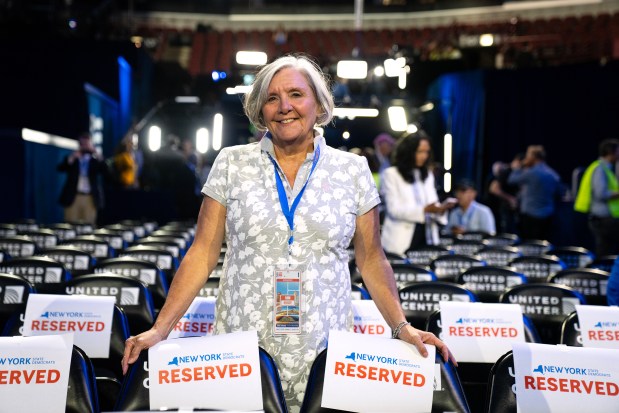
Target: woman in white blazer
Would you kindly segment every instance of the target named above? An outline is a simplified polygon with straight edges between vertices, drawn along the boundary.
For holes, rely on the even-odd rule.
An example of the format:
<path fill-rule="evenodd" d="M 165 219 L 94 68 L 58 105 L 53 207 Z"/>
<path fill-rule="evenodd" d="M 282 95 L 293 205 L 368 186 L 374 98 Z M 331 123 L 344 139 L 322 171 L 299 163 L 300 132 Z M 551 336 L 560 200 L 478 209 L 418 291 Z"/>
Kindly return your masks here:
<path fill-rule="evenodd" d="M 443 225 L 448 221 L 445 212 L 456 204 L 452 202 L 441 204 L 436 191 L 434 177 L 428 166 L 432 155 L 430 139 L 422 130 L 399 139 L 395 149 L 394 160 L 394 166 L 390 167 L 384 171 L 381 186 L 381 191 L 386 207 L 386 215 L 382 226 L 381 237 L 383 248 L 388 252 L 402 255 L 408 250 L 431 244 L 437 245 L 439 241 L 439 223 Z"/>

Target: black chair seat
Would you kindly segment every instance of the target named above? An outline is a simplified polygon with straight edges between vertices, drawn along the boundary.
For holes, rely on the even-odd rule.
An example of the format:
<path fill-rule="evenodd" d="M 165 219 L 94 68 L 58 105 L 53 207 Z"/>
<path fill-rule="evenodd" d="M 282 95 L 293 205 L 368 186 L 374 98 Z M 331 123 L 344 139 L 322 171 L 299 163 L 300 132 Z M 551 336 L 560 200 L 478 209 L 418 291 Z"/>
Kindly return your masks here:
<path fill-rule="evenodd" d="M 123 276 L 131 278 L 135 278 L 145 283 L 151 292 L 156 309 L 161 309 L 166 299 L 169 287 L 167 279 L 161 269 L 154 263 L 144 260 L 132 257 L 124 257 L 113 258 L 100 261 L 94 268 L 94 273 L 105 272 L 111 272 Z"/>
<path fill-rule="evenodd" d="M 142 351 L 138 359 L 129 369 L 123 381 L 117 402 L 114 411 L 142 411 L 150 409 L 149 394 L 149 389 L 144 386 L 144 382 L 148 379 L 148 351 Z M 264 349 L 259 348 L 259 353 L 261 376 L 263 407 L 265 413 L 287 413 L 286 402 L 280 379 L 278 370 L 274 360 Z"/>
<path fill-rule="evenodd" d="M 83 350 L 74 345 L 72 353 L 67 395 L 66 408 L 65 413 L 99 413 L 100 411 L 97 389 L 95 372 L 91 361 Z"/>
<path fill-rule="evenodd" d="M 53 248 L 47 249 L 40 251 L 38 255 L 50 258 L 62 264 L 72 277 L 76 277 L 91 273 L 95 265 L 97 260 L 89 253 L 73 246 L 67 245 L 60 245 Z"/>
<path fill-rule="evenodd" d="M 607 305 L 607 296 L 606 291 L 609 278 L 609 273 L 602 270 L 590 268 L 573 268 L 560 271 L 549 277 L 548 282 L 567 286 L 581 293 L 585 298 L 588 304 L 593 305 Z"/>
<path fill-rule="evenodd" d="M 0 263 L 0 272 L 17 275 L 27 280 L 33 284 L 39 293 L 46 293 L 50 294 L 59 293 L 64 282 L 68 281 L 71 277 L 70 273 L 65 269 L 64 265 L 48 257 L 31 256 L 27 257 L 15 258 L 6 262 Z"/>
<path fill-rule="evenodd" d="M 440 281 L 446 281 L 455 282 L 460 274 L 472 267 L 482 266 L 486 263 L 476 256 L 457 254 L 452 254 L 450 255 L 446 255 L 440 256 L 433 260 L 430 266 L 431 269 Z"/>
<path fill-rule="evenodd" d="M 465 362 L 459 361 L 457 369 L 460 380 L 470 407 L 472 412 L 482 411 L 484 407 L 485 399 L 488 388 L 488 378 L 492 367 L 494 363 L 472 362 Z M 541 342 L 540 338 L 535 327 L 529 318 L 523 314 L 523 321 L 524 333 L 526 342 L 537 343 Z M 442 338 L 442 329 L 439 309 L 428 317 L 427 324 L 425 329 L 430 332 L 434 333 L 437 337 Z"/>
<path fill-rule="evenodd" d="M 123 310 L 127 317 L 130 331 L 131 334 L 137 334 L 147 330 L 152 326 L 155 318 L 155 308 L 152 300 L 152 296 L 146 285 L 139 280 L 120 276 L 110 273 L 103 274 L 91 274 L 70 280 L 65 285 L 64 293 L 69 295 L 80 294 L 99 296 L 114 296 L 116 300 L 116 304 Z"/>
<path fill-rule="evenodd" d="M 536 256 L 545 255 L 553 246 L 549 241 L 545 240 L 534 240 L 530 239 L 528 240 L 522 240 L 516 245 L 520 251 L 523 256 Z"/>
<path fill-rule="evenodd" d="M 445 362 L 437 352 L 435 357 L 436 363 L 440 365 L 441 379 L 441 389 L 435 389 L 433 394 L 432 413 L 454 412 L 455 413 L 469 413 L 470 410 L 460 382 L 456 368 L 449 362 Z M 309 376 L 302 405 L 300 411 L 302 413 L 330 413 L 343 412 L 345 411 L 321 407 L 324 383 L 324 378 L 327 354 L 328 350 L 326 349 L 317 355 L 312 365 Z"/>
<path fill-rule="evenodd" d="M 155 263 L 164 273 L 169 286 L 171 283 L 174 275 L 179 266 L 179 260 L 173 253 L 167 250 L 163 246 L 153 245 L 134 245 L 120 252 L 119 257 L 131 257 Z"/>
<path fill-rule="evenodd" d="M 24 313 L 26 306 L 29 294 L 36 293 L 36 289 L 32 283 L 16 275 L 0 273 L 0 331 L 2 331 L 8 320 L 16 313 Z"/>
<path fill-rule="evenodd" d="M 409 263 L 421 266 L 429 266 L 434 259 L 442 255 L 452 254 L 453 252 L 447 248 L 443 246 L 437 245 L 428 245 L 426 246 L 406 251 L 406 255 Z"/>
<path fill-rule="evenodd" d="M 514 268 L 517 272 L 524 274 L 527 278 L 527 283 L 547 283 L 548 277 L 566 268 L 565 265 L 557 257 L 545 255 L 535 256 L 526 255 L 515 258 L 509 263 L 509 266 Z"/>
<path fill-rule="evenodd" d="M 583 247 L 571 246 L 566 246 L 562 247 L 555 247 L 549 250 L 546 254 L 556 256 L 565 264 L 567 268 L 583 268 L 590 264 L 594 260 L 595 256 L 591 251 Z"/>
<path fill-rule="evenodd" d="M 88 235 L 79 235 L 72 239 L 61 242 L 60 245 L 69 245 L 88 253 L 97 259 L 102 259 L 114 257 L 116 256 L 116 251 L 105 238 L 90 234 Z"/>
<path fill-rule="evenodd" d="M 574 311 L 566 317 L 562 324 L 561 329 L 561 334 L 560 343 L 569 346 L 578 347 L 582 347 L 583 345 L 581 330 L 579 323 L 578 315 L 576 311 Z"/>
<path fill-rule="evenodd" d="M 478 301 L 476 295 L 469 290 L 458 284 L 439 281 L 431 282 L 411 283 L 404 286 L 399 289 L 399 295 L 402 307 L 407 320 L 415 327 L 421 329 L 425 328 L 427 317 L 433 312 L 439 308 L 439 301 L 451 301 L 474 302 Z"/>
<path fill-rule="evenodd" d="M 560 340 L 561 325 L 566 316 L 575 310 L 575 306 L 579 304 L 586 304 L 585 298 L 578 292 L 568 287 L 556 284 L 544 283 L 546 284 L 525 284 L 513 287 L 505 291 L 501 296 L 499 301 L 505 303 L 519 304 L 522 308 L 522 312 L 528 316 L 536 327 L 536 328 L 544 344 L 558 344 Z"/>
<path fill-rule="evenodd" d="M 37 251 L 37 246 L 35 241 L 29 237 L 21 235 L 16 235 L 14 236 L 10 236 L 0 237 L 0 250 L 4 251 L 13 257 L 25 257 L 34 255 Z"/>
<path fill-rule="evenodd" d="M 475 293 L 479 300 L 483 302 L 494 303 L 498 302 L 500 295 L 508 288 L 518 285 L 525 284 L 527 280 L 524 275 L 517 272 L 512 267 L 496 266 L 483 266 L 479 267 L 474 267 L 470 268 L 459 275 L 457 282 L 469 290 Z"/>
<path fill-rule="evenodd" d="M 488 246 L 478 251 L 476 255 L 481 259 L 486 262 L 487 266 L 508 266 L 511 261 L 517 257 L 521 256 L 521 254 L 517 247 L 509 246 Z"/>
<path fill-rule="evenodd" d="M 517 413 L 517 406 L 515 388 L 515 375 L 513 353 L 510 351 L 498 359 L 491 369 L 488 380 L 488 390 L 486 398 L 486 407 L 485 411 L 488 413 Z"/>

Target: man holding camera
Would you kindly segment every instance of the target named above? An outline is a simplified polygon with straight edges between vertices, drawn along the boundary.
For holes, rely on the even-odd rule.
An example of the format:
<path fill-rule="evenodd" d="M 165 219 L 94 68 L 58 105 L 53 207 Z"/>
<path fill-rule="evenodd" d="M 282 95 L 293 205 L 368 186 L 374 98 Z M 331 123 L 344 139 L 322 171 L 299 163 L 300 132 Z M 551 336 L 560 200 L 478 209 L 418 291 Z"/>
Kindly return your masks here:
<path fill-rule="evenodd" d="M 93 145 L 90 134 L 84 133 L 78 137 L 79 149 L 67 156 L 57 167 L 57 171 L 68 174 L 58 202 L 64 207 L 64 218 L 66 222 L 75 223 L 89 223 L 96 226 L 97 214 L 97 209 L 101 207 L 103 202 L 103 195 L 101 183 L 101 178 L 105 174 L 107 166 L 103 159 L 98 155 Z"/>

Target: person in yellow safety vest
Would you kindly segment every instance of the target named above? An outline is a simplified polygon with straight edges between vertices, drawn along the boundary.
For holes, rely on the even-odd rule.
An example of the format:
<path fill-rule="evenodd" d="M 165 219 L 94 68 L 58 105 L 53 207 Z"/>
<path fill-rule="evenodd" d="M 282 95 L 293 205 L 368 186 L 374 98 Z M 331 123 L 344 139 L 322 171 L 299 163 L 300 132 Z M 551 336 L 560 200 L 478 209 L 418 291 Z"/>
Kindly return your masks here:
<path fill-rule="evenodd" d="M 573 208 L 578 212 L 589 214 L 589 227 L 594 237 L 596 256 L 619 254 L 619 182 L 613 170 L 615 164 L 619 159 L 619 139 L 606 139 L 599 144 L 599 158 L 588 166 L 583 175 Z"/>

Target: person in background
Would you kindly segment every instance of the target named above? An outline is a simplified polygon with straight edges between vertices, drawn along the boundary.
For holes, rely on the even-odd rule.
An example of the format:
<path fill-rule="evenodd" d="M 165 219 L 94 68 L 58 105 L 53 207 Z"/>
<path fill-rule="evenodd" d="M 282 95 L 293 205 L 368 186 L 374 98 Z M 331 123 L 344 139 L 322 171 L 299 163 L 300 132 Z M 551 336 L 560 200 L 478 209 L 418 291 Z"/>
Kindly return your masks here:
<path fill-rule="evenodd" d="M 511 164 L 498 161 L 492 165 L 492 171 L 487 188 L 488 192 L 485 198 L 485 204 L 493 211 L 498 231 L 504 233 L 516 233 L 518 226 L 518 185 L 512 185 L 508 183 L 508 179 L 511 172 Z M 518 153 L 512 160 L 519 162 L 524 158 L 524 153 Z"/>
<path fill-rule="evenodd" d="M 126 340 L 123 370 L 136 360 L 140 352 L 165 339 L 203 286 L 217 264 L 224 237 L 227 245 L 216 308 L 215 334 L 249 330 L 257 330 L 260 345 L 273 356 L 278 366 L 288 408 L 292 412 L 299 412 L 311 365 L 317 354 L 327 347 L 329 330 L 351 330 L 353 325 L 348 247 L 354 245 L 355 259 L 371 296 L 397 337 L 414 345 L 424 355 L 428 354 L 424 343 L 431 344 L 447 359 L 451 359 L 448 347 L 433 334 L 415 329 L 406 320 L 400 303 L 393 272 L 380 244 L 378 210 L 379 197 L 366 161 L 363 157 L 327 146 L 324 138 L 315 127 L 330 124 L 334 103 L 324 75 L 316 64 L 305 57 L 284 56 L 262 67 L 256 76 L 251 92 L 245 95 L 244 106 L 246 115 L 256 128 L 266 132 L 260 142 L 223 148 L 216 159 L 203 190 L 204 198 L 198 218 L 195 239 L 175 275 L 165 303 L 152 329 Z M 276 316 L 278 273 L 293 271 L 299 279 L 302 298 L 297 304 L 299 318 L 290 334 L 281 333 L 282 323 Z"/>
<path fill-rule="evenodd" d="M 529 239 L 550 240 L 552 231 L 552 221 L 556 208 L 556 204 L 564 193 L 565 189 L 561 182 L 558 174 L 546 164 L 546 154 L 542 145 L 530 145 L 527 149 L 524 159 L 520 161 L 516 159 L 511 164 L 512 170 L 508 179 L 508 184 L 518 185 L 520 189 L 520 199 L 519 234 L 522 239 Z"/>
<path fill-rule="evenodd" d="M 385 218 L 383 223 L 381 236 L 382 244 L 387 252 L 402 255 L 408 250 L 431 244 L 435 245 L 439 244 L 439 224 L 444 226 L 447 222 L 446 211 L 454 207 L 456 202 L 450 201 L 441 204 L 435 187 L 434 176 L 428 168 L 432 158 L 430 139 L 423 130 L 419 131 L 399 139 L 394 154 L 394 165 L 386 169 L 383 174 L 382 187 L 386 208 Z"/>
<path fill-rule="evenodd" d="M 484 232 L 491 235 L 495 234 L 496 229 L 494 216 L 490 208 L 476 201 L 477 191 L 474 183 L 466 178 L 457 182 L 454 188 L 454 193 L 458 203 L 457 207 L 450 211 L 448 222 L 445 228 L 445 232 L 455 235 L 462 234 L 466 232 Z"/>
<path fill-rule="evenodd" d="M 598 256 L 619 254 L 619 183 L 614 171 L 615 164 L 619 159 L 619 139 L 606 139 L 599 144 L 599 158 L 589 165 L 585 171 L 581 180 L 574 205 L 576 211 L 589 214 L 589 227 L 594 237 L 595 245 L 595 252 Z"/>
<path fill-rule="evenodd" d="M 103 207 L 103 193 L 101 180 L 106 178 L 108 174 L 107 163 L 97 154 L 89 133 L 84 133 L 78 137 L 78 149 L 64 158 L 62 162 L 57 166 L 57 171 L 67 174 L 66 179 L 59 198 L 59 202 L 64 208 L 64 221 L 72 223 L 82 222 L 96 225 L 97 219 L 97 209 Z"/>
<path fill-rule="evenodd" d="M 396 140 L 392 136 L 387 133 L 381 133 L 374 138 L 373 143 L 376 155 L 379 165 L 379 174 L 382 175 L 383 171 L 387 168 L 391 166 L 391 156 L 395 146 Z"/>
<path fill-rule="evenodd" d="M 115 154 L 112 159 L 112 166 L 118 185 L 122 188 L 135 188 L 138 186 L 137 179 L 137 164 L 133 155 L 133 144 L 130 139 L 125 138 L 119 142 Z"/>

